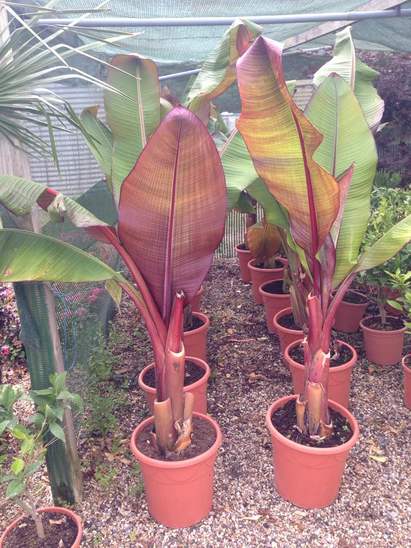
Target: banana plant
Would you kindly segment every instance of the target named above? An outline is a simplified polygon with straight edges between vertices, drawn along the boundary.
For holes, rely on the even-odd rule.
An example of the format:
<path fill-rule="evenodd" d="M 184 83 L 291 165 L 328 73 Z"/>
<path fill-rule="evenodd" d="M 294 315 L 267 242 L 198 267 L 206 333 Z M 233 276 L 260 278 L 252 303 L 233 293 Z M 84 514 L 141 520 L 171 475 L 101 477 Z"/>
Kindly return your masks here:
<path fill-rule="evenodd" d="M 73 200 L 39 184 L 13 177 L 0 177 L 0 203 L 15 215 L 24 215 L 36 205 L 49 215 L 58 215 L 87 230 L 97 239 L 112 245 L 119 254 L 130 274 L 132 283 L 98 259 L 71 245 L 51 237 L 22 230 L 0 229 L 0 280 L 5 282 L 28 281 L 49 281 L 72 282 L 103 281 L 118 303 L 122 290 L 129 296 L 144 319 L 151 341 L 155 358 L 157 398 L 154 408 L 156 439 L 159 448 L 165 455 L 169 451 L 181 451 L 191 443 L 193 395 L 183 395 L 185 351 L 182 342 L 183 305 L 190 302 L 203 281 L 211 264 L 213 253 L 221 241 L 224 231 L 226 204 L 226 189 L 223 171 L 216 147 L 204 124 L 190 111 L 179 105 L 168 113 L 155 131 L 121 187 L 118 209 L 118 226 L 109 226 Z"/>
<path fill-rule="evenodd" d="M 305 268 L 310 280 L 310 291 L 306 300 L 308 319 L 308 332 L 304 340 L 306 379 L 304 391 L 296 400 L 297 428 L 313 437 L 325 438 L 332 432 L 328 409 L 328 376 L 330 360 L 331 331 L 337 308 L 345 292 L 358 272 L 382 263 L 399 251 L 411 238 L 411 214 L 400 221 L 372 246 L 359 254 L 359 241 L 362 237 L 369 213 L 362 208 L 361 189 L 369 183 L 353 181 L 354 167 L 350 157 L 340 161 L 339 168 L 346 170 L 342 173 L 328 172 L 317 160 L 323 136 L 295 104 L 288 90 L 283 76 L 281 44 L 260 36 L 236 64 L 242 110 L 237 126 L 252 159 L 255 170 L 273 196 L 287 212 L 291 235 L 300 255 L 305 257 Z M 344 91 L 344 80 L 336 76 L 330 79 L 335 80 Z"/>

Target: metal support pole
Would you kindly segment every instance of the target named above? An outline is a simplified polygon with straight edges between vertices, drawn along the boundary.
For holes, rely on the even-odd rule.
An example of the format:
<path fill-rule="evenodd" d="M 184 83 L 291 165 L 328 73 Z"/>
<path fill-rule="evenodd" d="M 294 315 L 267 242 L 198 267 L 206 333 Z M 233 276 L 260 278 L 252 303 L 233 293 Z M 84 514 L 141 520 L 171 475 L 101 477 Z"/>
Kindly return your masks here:
<path fill-rule="evenodd" d="M 123 17 L 101 18 L 90 18 L 79 20 L 74 19 L 48 18 L 39 18 L 36 25 L 53 26 L 65 26 L 72 23 L 79 27 L 108 27 L 112 28 L 117 27 L 164 27 L 229 25 L 241 17 L 200 17 L 152 18 L 131 18 Z M 241 16 L 258 24 L 276 24 L 299 23 L 333 21 L 358 21 L 368 19 L 402 17 L 407 17 L 411 16 L 411 9 L 406 9 L 399 6 L 393 9 L 383 10 L 342 12 L 299 14 L 264 16 Z"/>

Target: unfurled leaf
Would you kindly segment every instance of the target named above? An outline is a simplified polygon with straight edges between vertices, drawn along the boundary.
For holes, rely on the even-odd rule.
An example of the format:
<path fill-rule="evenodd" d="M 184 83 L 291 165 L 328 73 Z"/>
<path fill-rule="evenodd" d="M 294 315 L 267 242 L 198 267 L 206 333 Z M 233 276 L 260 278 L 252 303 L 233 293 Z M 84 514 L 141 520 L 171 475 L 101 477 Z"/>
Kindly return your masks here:
<path fill-rule="evenodd" d="M 112 169 L 111 178 L 114 195 L 118 204 L 119 196 L 122 183 L 132 169 L 142 150 L 160 122 L 160 87 L 158 79 L 157 68 L 153 61 L 136 54 L 128 55 L 119 54 L 112 59 L 108 72 L 107 83 L 122 92 L 122 95 L 105 90 L 104 101 L 107 119 L 111 131 L 113 143 L 112 154 Z"/>
<path fill-rule="evenodd" d="M 25 490 L 25 486 L 23 481 L 19 479 L 15 479 L 8 484 L 6 491 L 6 498 L 13 498 L 19 495 Z"/>
<path fill-rule="evenodd" d="M 182 107 L 176 107 L 164 119 L 144 150 L 134 168 L 123 184 L 119 207 L 119 238 L 138 266 L 146 281 L 164 319 L 168 322 L 173 298 L 177 291 L 182 290 L 189 302 L 200 286 L 210 266 L 213 253 L 223 237 L 226 207 L 226 191 L 223 171 L 217 150 L 205 126 L 193 113 Z"/>
<path fill-rule="evenodd" d="M 118 307 L 120 306 L 122 295 L 122 290 L 120 286 L 116 282 L 112 280 L 108 280 L 105 284 L 105 288 L 110 295 L 117 306 Z"/>
<path fill-rule="evenodd" d="M 83 132 L 87 144 L 90 150 L 99 164 L 108 181 L 108 182 L 111 187 L 112 157 L 112 149 L 113 145 L 112 140 L 112 135 L 110 130 L 97 116 L 98 110 L 98 106 L 93 106 L 83 110 L 80 117 L 86 131 L 87 132 Z"/>
<path fill-rule="evenodd" d="M 61 426 L 57 423 L 52 421 L 49 425 L 49 429 L 53 436 L 59 439 L 64 443 L 65 443 L 65 436 L 64 431 Z"/>
<path fill-rule="evenodd" d="M 339 201 L 338 185 L 335 179 L 312 158 L 321 141 L 321 135 L 308 120 L 294 103 L 287 89 L 282 70 L 281 57 L 281 45 L 269 39 L 259 37 L 237 63 L 238 84 L 242 103 L 242 111 L 237 126 L 248 148 L 256 170 L 278 202 L 287 209 L 293 236 L 297 244 L 311 254 L 316 254 L 330 230 L 338 211 Z"/>
<path fill-rule="evenodd" d="M 24 460 L 20 458 L 16 457 L 13 461 L 11 465 L 11 470 L 13 473 L 13 474 L 17 476 L 24 468 L 25 464 Z"/>
<path fill-rule="evenodd" d="M 252 256 L 256 259 L 257 263 L 266 262 L 273 258 L 274 256 L 279 250 L 281 246 L 281 237 L 278 230 L 275 226 L 263 221 L 262 223 L 258 223 L 250 227 L 247 231 L 247 244 Z"/>
<path fill-rule="evenodd" d="M 22 216 L 30 213 L 40 195 L 46 190 L 47 186 L 44 184 L 34 183 L 20 177 L 5 175 L 0 176 L 0 204 L 3 206 L 15 215 Z"/>
<path fill-rule="evenodd" d="M 354 93 L 344 79 L 335 74 L 326 78 L 315 92 L 305 110 L 305 114 L 324 137 L 314 154 L 314 159 L 338 180 L 351 166 L 353 169 L 352 176 L 344 206 L 343 213 L 336 243 L 336 268 L 333 282 L 336 287 L 357 262 L 359 252 L 368 224 L 370 212 L 370 196 L 378 160 L 375 142 Z"/>

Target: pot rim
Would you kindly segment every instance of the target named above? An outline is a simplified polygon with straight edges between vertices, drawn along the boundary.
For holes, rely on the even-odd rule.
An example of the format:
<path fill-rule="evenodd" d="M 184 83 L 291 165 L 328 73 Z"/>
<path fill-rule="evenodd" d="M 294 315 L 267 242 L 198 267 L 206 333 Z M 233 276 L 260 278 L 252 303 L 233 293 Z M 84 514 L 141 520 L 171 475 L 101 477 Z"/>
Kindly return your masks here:
<path fill-rule="evenodd" d="M 275 314 L 273 320 L 274 328 L 282 331 L 283 332 L 291 334 L 300 333 L 303 335 L 303 330 L 290 329 L 290 328 L 285 327 L 278 323 L 278 319 L 285 315 L 292 314 L 292 309 L 291 307 L 287 307 L 283 309 L 282 309 Z"/>
<path fill-rule="evenodd" d="M 137 437 L 146 426 L 154 422 L 154 417 L 152 416 L 145 419 L 133 430 L 130 441 L 130 448 L 134 456 L 137 460 L 154 467 L 168 470 L 173 469 L 186 468 L 200 463 L 207 459 L 217 452 L 221 445 L 223 439 L 221 430 L 218 424 L 211 416 L 196 412 L 193 412 L 193 416 L 201 418 L 208 421 L 214 428 L 216 435 L 216 439 L 211 447 L 201 454 L 191 458 L 179 461 L 166 461 L 155 459 L 146 455 L 139 450 L 136 443 Z"/>
<path fill-rule="evenodd" d="M 278 268 L 262 268 L 254 266 L 254 264 L 250 264 L 255 261 L 257 260 L 253 257 L 248 263 L 248 268 L 254 271 L 265 273 L 269 273 L 271 272 L 276 273 L 281 271 L 284 270 L 285 264 L 286 259 L 282 257 L 279 257 L 275 260 L 277 260 L 283 264 L 283 266 Z"/>
<path fill-rule="evenodd" d="M 184 361 L 191 361 L 202 368 L 204 372 L 203 376 L 199 379 L 190 385 L 184 386 L 183 391 L 186 392 L 190 391 L 196 388 L 202 384 L 207 382 L 209 378 L 211 373 L 211 369 L 207 363 L 203 360 L 199 358 L 190 356 L 186 356 Z M 143 368 L 138 377 L 138 383 L 141 389 L 149 393 L 154 394 L 156 393 L 156 389 L 147 385 L 143 380 L 144 376 L 149 369 L 154 368 L 154 361 Z"/>
<path fill-rule="evenodd" d="M 240 243 L 235 246 L 236 251 L 239 253 L 247 254 L 251 254 L 251 251 L 248 249 L 243 249 L 239 248 L 240 245 L 244 245 L 244 243 Z"/>
<path fill-rule="evenodd" d="M 366 295 L 354 289 L 348 289 L 345 294 L 350 293 L 354 293 L 360 295 L 367 300 L 365 301 L 367 302 L 359 303 L 353 303 L 346 301 L 344 301 L 344 296 L 340 304 L 344 303 L 344 305 L 346 305 L 356 307 L 362 307 L 366 306 L 367 307 L 370 302 Z"/>
<path fill-rule="evenodd" d="M 329 372 L 340 372 L 353 367 L 358 360 L 358 354 L 355 348 L 347 342 L 337 338 L 337 342 L 341 343 L 349 348 L 352 352 L 352 356 L 350 360 L 340 365 L 331 367 L 329 368 Z M 303 339 L 297 340 L 288 344 L 284 352 L 284 357 L 296 368 L 304 370 L 306 366 L 296 361 L 290 356 L 289 351 L 293 347 L 298 345 L 302 343 Z"/>
<path fill-rule="evenodd" d="M 343 406 L 332 400 L 328 400 L 329 406 L 347 418 L 350 424 L 353 434 L 349 440 L 339 446 L 333 447 L 322 448 L 305 446 L 290 440 L 281 434 L 272 424 L 271 419 L 274 410 L 284 405 L 289 401 L 298 397 L 297 395 L 293 395 L 289 396 L 284 396 L 274 401 L 269 408 L 266 417 L 266 425 L 272 435 L 284 445 L 290 448 L 307 454 L 320 456 L 325 455 L 334 455 L 347 452 L 353 447 L 358 440 L 359 436 L 359 426 L 355 417 Z"/>
<path fill-rule="evenodd" d="M 202 322 L 203 320 L 203 325 L 189 331 L 185 331 L 183 332 L 183 336 L 191 335 L 196 334 L 204 330 L 208 330 L 210 323 L 210 321 L 207 315 L 201 312 L 192 312 L 192 316 L 199 318 Z"/>
<path fill-rule="evenodd" d="M 261 295 L 261 296 L 265 296 L 268 298 L 290 298 L 290 293 L 285 293 L 287 294 L 281 293 L 271 293 L 263 289 L 264 286 L 271 283 L 280 281 L 281 283 L 284 279 L 272 279 L 274 280 L 270 280 L 266 281 L 259 285 L 258 290 Z"/>
<path fill-rule="evenodd" d="M 371 318 L 375 318 L 380 316 L 376 315 L 370 315 L 363 318 L 360 322 L 360 326 L 362 330 L 377 334 L 382 334 L 382 336 L 388 336 L 394 334 L 398 334 L 405 333 L 407 328 L 404 324 L 403 328 L 392 330 L 381 330 L 369 327 L 364 324 L 365 321 Z M 398 320 L 398 318 L 394 316 L 389 316 L 388 314 L 387 318 L 392 318 Z"/>
<path fill-rule="evenodd" d="M 404 372 L 411 375 L 411 353 L 407 353 L 402 357 L 401 362 Z M 405 363 L 409 360 L 409 364 Z"/>
<path fill-rule="evenodd" d="M 79 546 L 83 535 L 83 528 L 82 521 L 79 515 L 72 510 L 68 508 L 57 506 L 45 506 L 37 509 L 37 512 L 44 513 L 56 513 L 63 514 L 67 516 L 74 522 L 77 527 L 77 534 L 71 546 Z M 0 547 L 2 548 L 4 542 L 7 538 L 13 529 L 24 519 L 29 516 L 22 514 L 13 520 L 5 529 L 0 537 Z"/>

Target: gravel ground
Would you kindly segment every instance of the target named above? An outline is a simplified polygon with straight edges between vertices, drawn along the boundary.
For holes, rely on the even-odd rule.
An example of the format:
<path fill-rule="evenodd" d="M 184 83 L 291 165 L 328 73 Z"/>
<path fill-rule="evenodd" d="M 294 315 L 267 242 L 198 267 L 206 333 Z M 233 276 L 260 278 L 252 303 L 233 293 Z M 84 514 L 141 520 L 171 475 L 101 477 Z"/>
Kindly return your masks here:
<path fill-rule="evenodd" d="M 129 305 L 124 302 L 116 319 L 119 336 L 114 352 L 117 357 L 114 380 L 118 383 L 132 375 L 127 404 L 121 407 L 118 432 L 104 440 L 80 433 L 80 449 L 85 471 L 84 503 L 77 509 L 85 523 L 84 546 L 146 547 L 217 546 L 358 547 L 411 546 L 411 414 L 402 404 L 402 377 L 400 366 L 381 368 L 368 364 L 363 355 L 360 334 L 346 337 L 359 351 L 359 361 L 354 370 L 351 396 L 352 410 L 360 424 L 360 440 L 351 453 L 339 497 L 332 506 L 322 510 L 302 510 L 282 500 L 273 487 L 271 445 L 264 422 L 267 408 L 273 400 L 291 392 L 291 378 L 279 355 L 277 337 L 266 332 L 262 306 L 251 303 L 249 286 L 239 281 L 236 260 L 216 261 L 209 275 L 202 309 L 210 316 L 209 361 L 213 371 L 208 393 L 209 411 L 218 421 L 225 436 L 216 464 L 214 508 L 208 518 L 196 526 L 181 530 L 170 530 L 155 523 L 148 514 L 139 473 L 128 450 L 128 440 L 133 429 L 148 413 L 134 377 L 151 360 L 147 340 Z M 0 529 L 17 512 L 15 507 L 2 505 L 0 509 Z M 38 481 L 44 484 L 42 503 L 48 502 L 45 474 Z"/>

